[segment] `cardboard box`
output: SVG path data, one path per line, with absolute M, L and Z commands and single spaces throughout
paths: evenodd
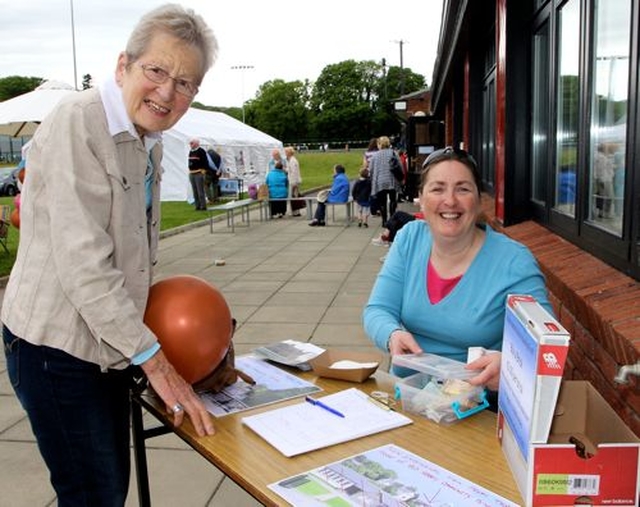
M 528 443 L 527 453 L 522 453 L 515 434 L 503 412 L 498 413 L 498 433 L 504 453 L 527 506 L 595 505 L 638 506 L 640 501 L 640 441 L 588 381 L 563 381 L 551 427 L 548 443 Z
M 592 386 L 587 382 L 561 381 L 570 339 L 568 332 L 530 296 L 508 296 L 504 330 L 499 394 L 498 433 L 502 448 L 523 498 L 526 506 L 597 505 L 638 505 L 640 441 Z
M 507 298 L 504 328 L 498 404 L 513 431 L 522 452 L 526 460 L 528 445 L 533 442 L 546 443 L 557 399 L 569 345 L 570 335 L 555 318 L 530 296 L 511 295 Z
M 363 382 L 371 376 L 376 371 L 382 360 L 382 355 L 375 352 L 360 352 L 332 349 L 327 350 L 309 361 L 312 369 L 316 374 L 322 377 L 331 378 L 353 382 Z M 353 361 L 359 363 L 371 363 L 375 362 L 376 366 L 361 368 L 330 368 L 335 363 L 342 360 Z

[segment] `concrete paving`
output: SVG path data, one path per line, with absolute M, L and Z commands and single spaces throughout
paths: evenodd
M 330 223 L 325 227 L 309 227 L 304 218 L 288 217 L 260 222 L 257 210 L 252 210 L 250 228 L 236 222 L 235 233 L 229 233 L 225 221 L 216 221 L 213 234 L 209 233 L 208 221 L 195 228 L 162 238 L 156 279 L 182 274 L 191 274 L 209 281 L 222 291 L 238 323 L 234 341 L 237 354 L 245 353 L 259 345 L 284 339 L 308 341 L 323 347 L 340 347 L 352 350 L 373 350 L 361 327 L 361 312 L 380 266 L 380 257 L 386 253 L 386 248 L 372 245 L 370 240 L 380 233 L 380 219 L 372 216 L 369 228 L 345 227 L 343 222 Z M 147 447 L 152 505 L 159 507 L 252 507 L 260 504 L 173 434 L 147 440 Z M 14 395 L 6 374 L 6 363 L 2 353 L 0 362 L 0 505 L 7 507 L 43 507 L 56 505 L 55 494 L 48 480 L 48 473 L 40 457 L 26 416 Z M 127 507 L 138 507 L 135 476 L 133 472 Z M 225 259 L 225 265 L 216 266 L 216 259 Z M 344 220 L 336 209 L 336 220 Z

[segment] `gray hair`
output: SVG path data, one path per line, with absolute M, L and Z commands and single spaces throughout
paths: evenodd
M 126 53 L 130 62 L 137 61 L 147 49 L 152 39 L 159 31 L 175 37 L 186 44 L 195 47 L 200 51 L 202 64 L 201 71 L 198 81 L 201 81 L 216 59 L 218 50 L 218 44 L 213 32 L 201 16 L 195 13 L 192 9 L 176 4 L 165 4 L 150 11 L 141 18 L 131 34 L 126 47 Z

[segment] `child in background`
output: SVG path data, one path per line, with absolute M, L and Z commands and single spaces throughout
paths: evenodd
M 359 218 L 358 227 L 363 227 L 368 228 L 368 218 L 370 214 L 371 180 L 369 176 L 369 171 L 367 167 L 364 167 L 359 171 L 360 177 L 353 186 L 352 195 L 358 206 L 358 216 Z

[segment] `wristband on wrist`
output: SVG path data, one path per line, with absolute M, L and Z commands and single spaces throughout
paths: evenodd
M 137 366 L 142 364 L 154 356 L 157 351 L 161 348 L 160 344 L 157 342 L 146 350 L 140 353 L 133 357 L 131 361 L 133 365 Z

